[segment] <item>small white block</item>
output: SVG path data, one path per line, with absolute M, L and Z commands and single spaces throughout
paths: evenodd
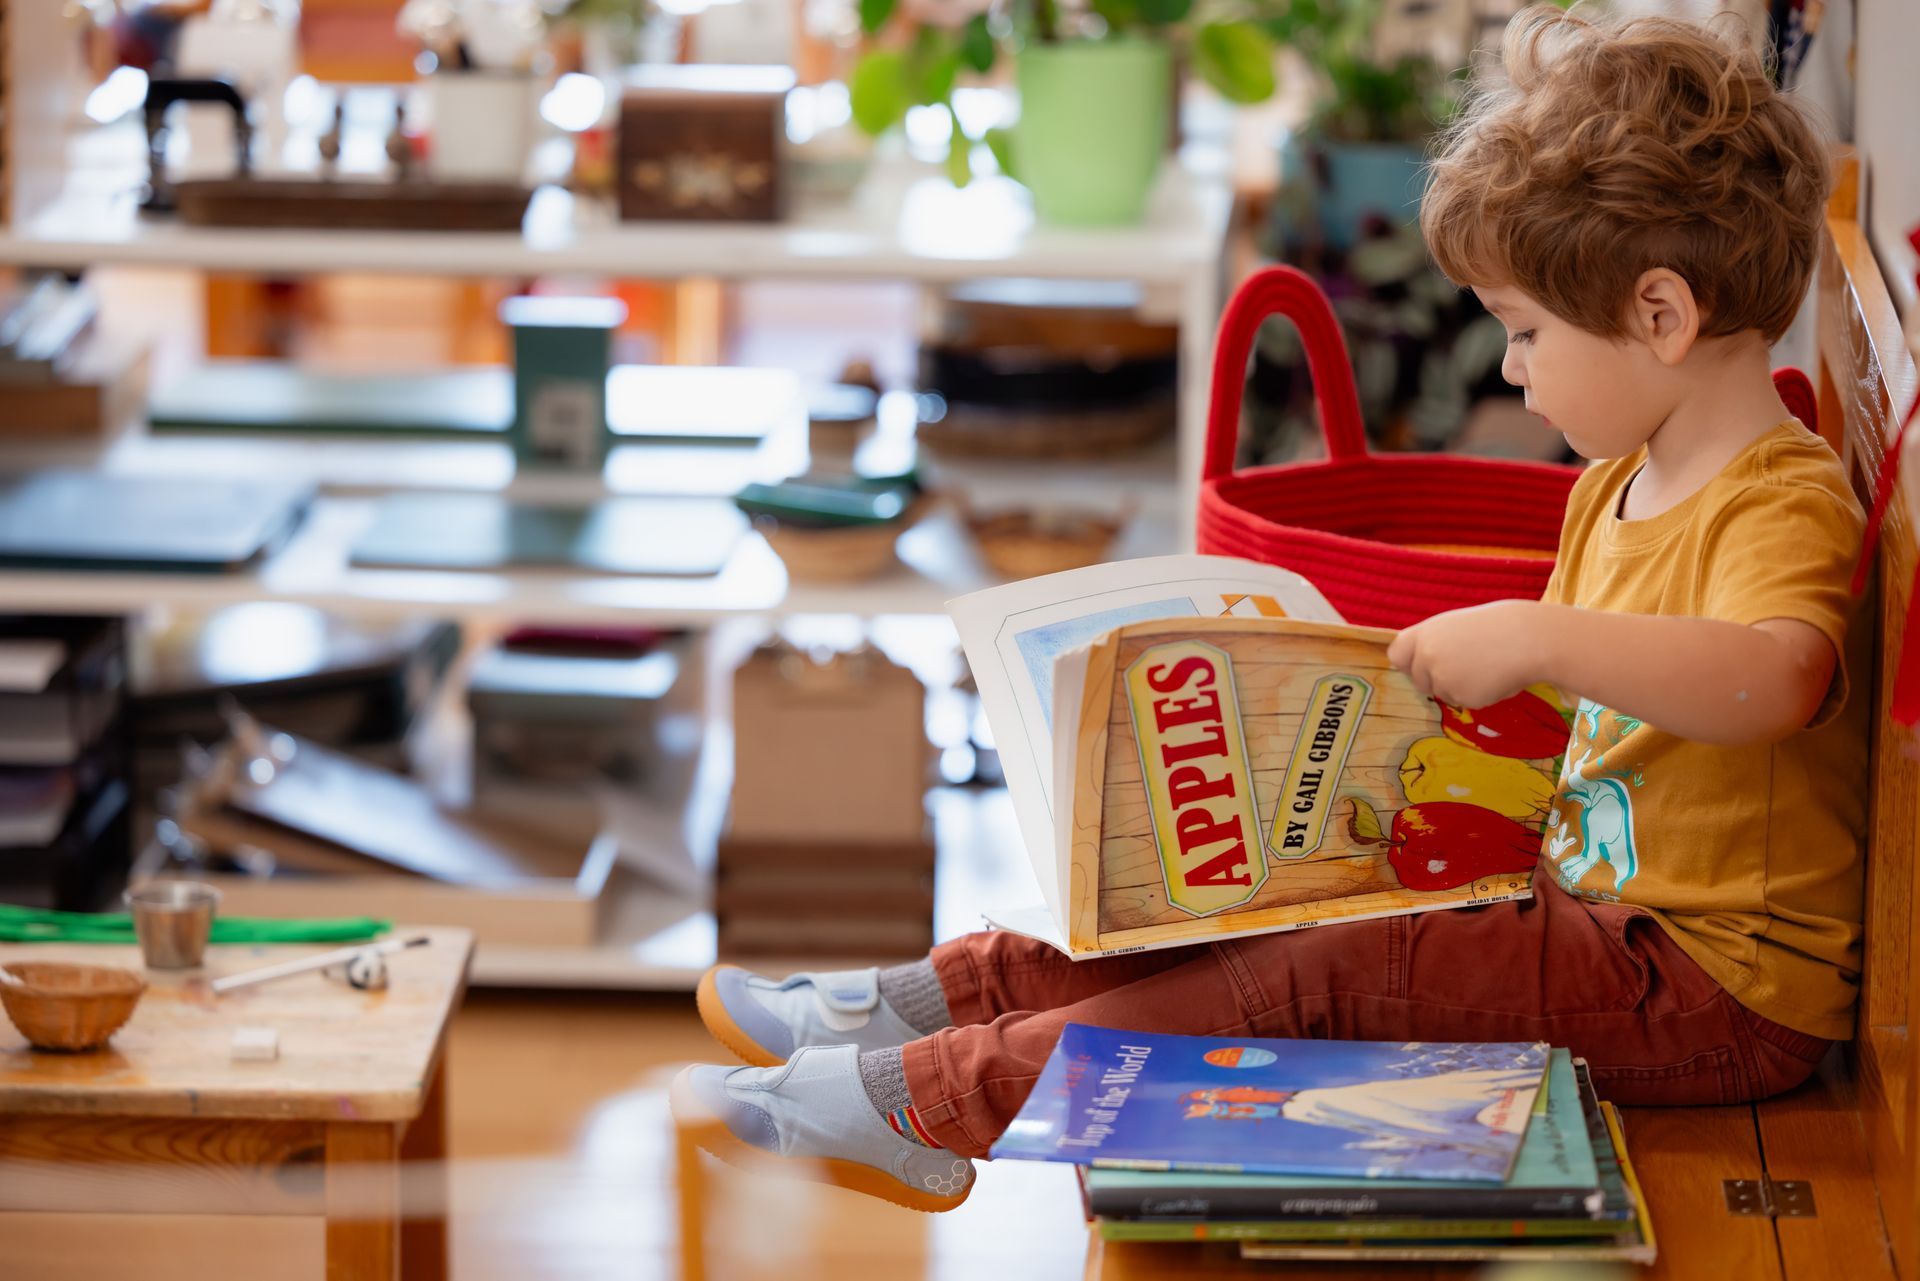
M 277 1030 L 271 1028 L 242 1026 L 235 1029 L 231 1044 L 231 1060 L 236 1061 L 272 1061 L 277 1059 L 279 1050 Z

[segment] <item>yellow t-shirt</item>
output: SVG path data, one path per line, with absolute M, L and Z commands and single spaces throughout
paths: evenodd
M 1706 618 L 1746 625 L 1777 618 L 1808 622 L 1833 641 L 1837 665 L 1828 698 L 1808 728 L 1777 744 L 1722 748 L 1688 741 L 1589 701 L 1581 701 L 1542 851 L 1562 885 L 1580 897 L 1645 906 L 1683 949 L 1743 1005 L 1786 1027 L 1832 1040 L 1850 1037 L 1860 964 L 1867 745 L 1866 699 L 1849 697 L 1847 673 L 1849 623 L 1854 612 L 1848 583 L 1861 543 L 1864 518 L 1831 447 L 1793 421 L 1751 444 L 1703 489 L 1656 517 L 1631 522 L 1618 517 L 1623 494 L 1644 460 L 1640 454 L 1590 467 L 1572 490 L 1547 602 L 1613 612 Z

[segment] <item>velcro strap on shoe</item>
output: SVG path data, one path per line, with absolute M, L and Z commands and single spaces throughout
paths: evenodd
M 865 971 L 807 975 L 813 981 L 816 998 L 822 1008 L 835 1014 L 852 1015 L 869 1013 L 877 1007 L 880 999 L 877 980 L 877 970 L 870 969 Z

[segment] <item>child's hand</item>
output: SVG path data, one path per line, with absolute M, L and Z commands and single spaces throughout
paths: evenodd
M 1457 708 L 1476 709 L 1492 705 L 1541 679 L 1541 608 L 1536 601 L 1504 601 L 1440 614 L 1399 632 L 1389 648 L 1389 660 L 1408 675 L 1419 692 Z

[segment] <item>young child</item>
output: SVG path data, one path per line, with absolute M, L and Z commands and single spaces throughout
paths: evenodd
M 1497 603 L 1434 617 L 1398 635 L 1391 656 L 1422 690 L 1458 707 L 1484 707 L 1536 681 L 1552 681 L 1582 698 L 1530 900 L 1076 963 L 1026 938 L 992 931 L 957 939 L 909 966 L 766 980 L 723 966 L 702 981 L 699 1009 L 720 1042 L 757 1068 L 690 1067 L 674 1084 L 678 1115 L 705 1125 L 714 1142 L 809 1158 L 813 1175 L 927 1211 L 961 1203 L 981 1157 L 1022 1104 L 1065 1022 L 1188 1035 L 1549 1042 L 1589 1059 L 1599 1092 L 1622 1104 L 1727 1103 L 1770 1095 L 1803 1081 L 1832 1041 L 1850 1035 L 1859 963 L 1866 722 L 1849 700 L 1843 655 L 1863 519 L 1831 448 L 1790 417 L 1770 382 L 1769 351 L 1807 293 L 1828 179 L 1821 142 L 1750 51 L 1675 19 L 1595 23 L 1540 5 L 1513 20 L 1505 41 L 1506 83 L 1483 91 L 1443 143 L 1423 205 L 1422 225 L 1441 269 L 1479 296 L 1510 332 L 1503 373 L 1592 466 L 1575 485 L 1546 599 Z

